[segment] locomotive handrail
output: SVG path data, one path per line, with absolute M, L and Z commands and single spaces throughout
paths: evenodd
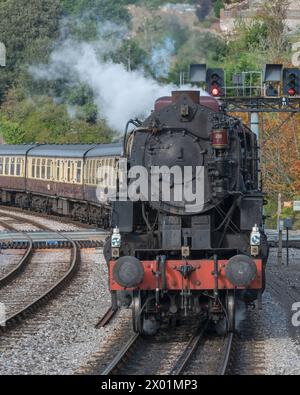
M 137 127 L 141 126 L 142 123 L 137 118 L 135 119 L 131 119 L 127 122 L 124 135 L 123 144 L 123 156 L 126 156 L 126 150 L 127 136 L 129 127 L 131 124 Z

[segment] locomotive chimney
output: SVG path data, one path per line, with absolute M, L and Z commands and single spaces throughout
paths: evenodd
M 172 102 L 174 103 L 178 101 L 182 96 L 188 96 L 195 104 L 199 104 L 200 102 L 200 91 L 173 91 L 172 94 Z

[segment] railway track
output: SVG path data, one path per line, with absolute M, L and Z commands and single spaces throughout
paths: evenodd
M 112 305 L 100 319 L 98 323 L 95 326 L 96 329 L 102 328 L 109 324 L 116 314 L 117 312 L 117 310 L 113 310 Z
M 0 279 L 0 302 L 4 304 L 6 311 L 6 315 L 5 326 L 0 327 L 1 332 L 5 332 L 14 326 L 53 297 L 69 283 L 76 272 L 80 262 L 80 250 L 78 246 L 74 241 L 64 235 L 63 237 L 66 241 L 66 246 L 69 250 L 69 259 L 61 258 L 58 251 L 46 252 L 53 255 L 50 259 L 50 255 L 46 258 L 43 251 L 34 250 L 32 241 L 28 236 L 28 246 L 25 254 L 14 268 Z M 0 225 L 10 230 L 15 230 L 17 229 L 2 219 Z M 26 221 L 45 230 L 49 230 L 48 228 L 31 220 Z M 23 219 L 10 213 L 8 217 L 18 221 Z M 60 254 L 65 255 L 67 250 L 61 250 Z M 57 232 L 61 237 L 61 233 Z
M 82 229 L 94 229 L 95 225 L 77 221 L 67 217 L 61 217 L 53 214 L 43 213 L 28 209 L 25 212 L 23 208 L 13 206 L 5 205 L 0 205 L 0 209 L 2 212 L 10 214 L 11 210 L 13 210 L 17 213 L 29 215 L 33 215 L 41 219 L 52 220 L 62 224 L 65 225 L 65 224 L 70 225 L 70 224 Z
M 4 220 L 3 217 L 0 221 L 0 225 L 5 228 L 9 231 L 20 231 L 18 228 L 18 225 L 21 225 L 28 224 L 39 230 L 46 231 L 50 231 L 52 230 L 48 227 L 44 225 L 39 222 L 32 219 L 21 217 L 23 216 L 12 214 L 11 212 L 4 210 L 1 209 L 0 214 L 4 215 Z M 7 221 L 12 220 L 17 222 L 18 224 L 17 226 L 15 225 L 11 225 L 11 223 Z M 21 233 L 24 234 L 24 231 L 21 231 Z
M 133 334 L 126 343 L 122 346 L 117 354 L 109 361 L 104 359 L 93 365 L 97 366 L 88 372 L 92 374 L 111 375 L 138 375 L 142 374 L 151 375 L 174 375 L 212 374 L 225 375 L 228 369 L 233 341 L 233 335 L 229 335 L 225 337 L 210 336 L 207 332 L 209 321 L 201 322 L 201 324 L 188 322 L 175 328 L 163 328 L 154 337 L 145 337 L 137 334 Z M 211 347 L 213 343 L 215 347 Z
M 28 240 L 27 247 L 25 253 L 21 258 L 16 266 L 2 277 L 0 279 L 0 289 L 17 276 L 23 270 L 30 260 L 32 255 L 33 247 L 33 243 L 31 238 L 27 234 L 22 232 L 23 236 Z M 15 227 L 7 223 L 6 221 L 0 220 L 0 225 L 10 231 L 16 231 Z

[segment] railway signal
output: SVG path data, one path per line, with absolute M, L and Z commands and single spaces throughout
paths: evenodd
M 287 68 L 283 70 L 283 94 L 291 97 L 298 96 L 300 95 L 300 70 L 296 68 Z
M 207 70 L 206 64 L 191 64 L 189 70 L 190 82 L 200 83 L 204 83 L 206 82 L 206 78 Z
M 208 93 L 214 97 L 219 97 L 224 96 L 225 77 L 225 73 L 224 69 L 220 68 L 209 68 L 208 70 L 206 64 L 191 64 L 189 70 L 190 82 L 197 83 L 201 85 L 205 85 L 206 83 L 206 88 L 205 88 Z
M 279 95 L 280 90 L 280 86 L 282 79 L 282 68 L 283 68 L 282 64 L 266 64 L 264 68 L 263 80 L 266 85 L 265 92 L 265 96 L 268 97 L 278 97 Z
M 206 81 L 207 85 L 207 90 L 211 95 L 215 97 L 219 97 L 224 96 L 224 90 L 225 74 L 223 69 L 219 68 L 214 68 L 212 69 L 208 69 L 207 72 L 207 77 Z

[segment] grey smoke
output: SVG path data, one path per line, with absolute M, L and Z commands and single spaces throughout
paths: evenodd
M 172 57 L 174 56 L 175 52 L 175 43 L 173 39 L 167 36 L 162 43 L 157 45 L 152 49 L 152 53 L 151 57 L 150 66 L 154 72 L 155 76 L 158 78 L 163 77 L 167 77 L 169 73 L 172 61 Z
M 39 80 L 53 81 L 61 79 L 69 81 L 69 85 L 80 83 L 86 84 L 93 92 L 95 103 L 101 116 L 106 119 L 109 126 L 122 133 L 128 120 L 137 117 L 142 119 L 149 114 L 153 108 L 155 100 L 161 96 L 169 95 L 177 87 L 172 85 L 162 85 L 153 79 L 146 77 L 143 70 L 128 72 L 123 64 L 117 64 L 105 60 L 105 55 L 119 49 L 127 33 L 123 28 L 106 21 L 99 29 L 97 42 L 81 42 L 68 38 L 59 41 L 55 49 L 51 55 L 49 64 L 32 65 L 29 70 L 34 79 Z M 70 116 L 74 117 L 74 110 L 69 110 Z

